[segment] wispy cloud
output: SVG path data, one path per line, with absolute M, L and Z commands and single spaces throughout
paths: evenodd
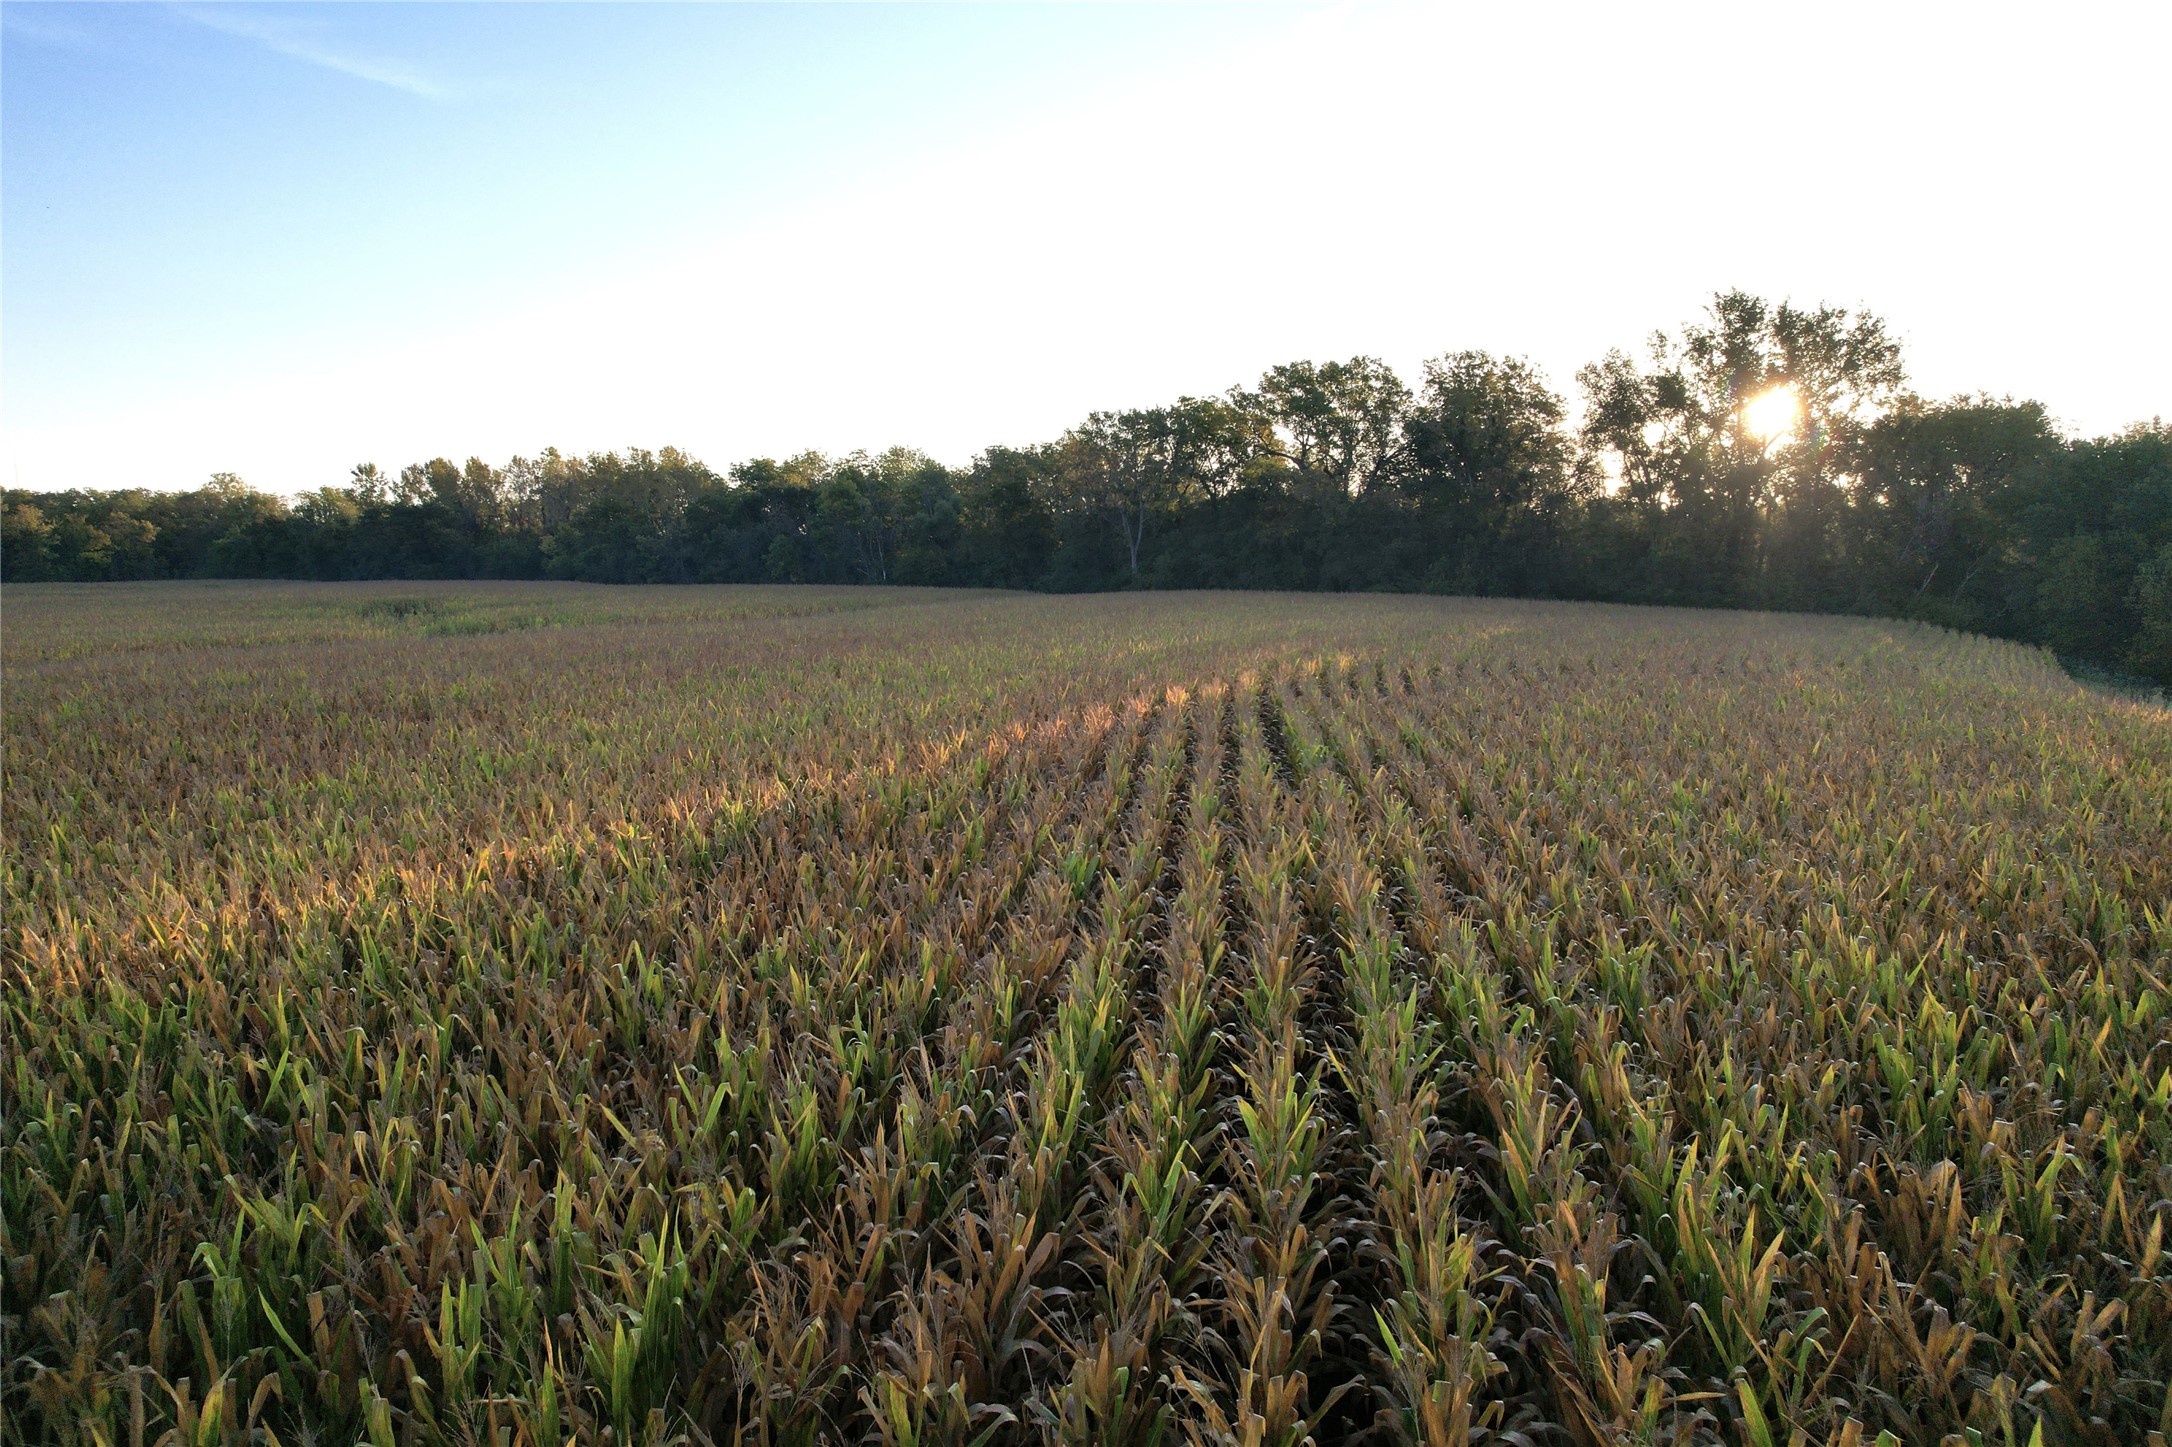
M 278 54 L 428 99 L 446 99 L 451 92 L 443 83 L 401 62 L 350 53 L 326 44 L 291 23 L 244 5 L 175 6 L 179 14 L 207 28 L 254 42 Z

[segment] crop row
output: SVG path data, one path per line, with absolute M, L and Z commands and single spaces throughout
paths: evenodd
M 1406 1441 L 2129 1442 L 2171 1433 L 2172 731 L 2143 709 L 2086 699 L 2017 649 L 1872 625 L 1689 618 L 1499 605 L 1109 600 L 1019 623 L 978 604 L 928 603 L 744 623 L 599 620 L 524 633 L 31 654 L 10 669 L 1 1187 L 7 1428 L 49 1441 L 1004 1443 Z

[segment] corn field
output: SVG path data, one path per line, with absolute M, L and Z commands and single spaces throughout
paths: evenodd
M 83 1444 L 1217 1444 L 2149 1444 L 2172 1438 L 2172 718 L 2082 690 L 2037 651 L 1905 624 L 1488 601 L 1224 594 L 1048 598 L 876 589 L 397 585 L 17 586 L 5 595 L 1 1438 Z

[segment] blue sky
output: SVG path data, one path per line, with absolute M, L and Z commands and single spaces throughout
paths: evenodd
M 1113 75 L 1183 60 L 1278 22 L 1284 11 L 573 5 L 54 5 L 5 5 L 5 362 L 11 413 L 147 392 L 201 367 L 246 369 L 252 356 L 350 349 L 513 305 L 534 289 L 580 285 L 857 181 L 1033 110 L 1048 96 L 1090 93 Z
M 752 453 L 910 443 L 957 462 L 985 443 L 1047 437 L 1092 408 L 1220 389 L 1293 357 L 1378 353 L 1412 374 L 1424 357 L 1469 345 L 1529 354 L 1566 390 L 1575 365 L 1686 317 L 1719 286 L 1871 307 L 1906 335 L 1919 386 L 2032 394 L 2091 431 L 2168 409 L 2167 122 L 2155 67 L 2172 47 L 2164 6 L 2082 11 L 1842 7 L 1782 11 L 1316 6 L 85 5 L 0 6 L 0 466 L 25 486 L 190 486 L 222 468 L 283 492 L 339 480 L 354 462 L 677 443 L 720 466 Z

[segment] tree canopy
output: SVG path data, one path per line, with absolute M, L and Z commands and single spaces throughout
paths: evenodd
M 1877 316 L 1727 293 L 1637 354 L 1615 350 L 1577 372 L 1573 404 L 1526 360 L 1461 350 L 1428 362 L 1414 388 L 1376 358 L 1289 362 L 1226 394 L 1090 415 L 1060 437 L 1030 447 L 991 447 L 961 468 L 912 450 L 749 459 L 721 475 L 679 450 L 413 462 L 393 474 L 363 463 L 343 481 L 285 500 L 222 472 L 193 493 L 6 490 L 0 513 L 0 571 L 9 581 L 245 577 L 365 578 L 550 577 L 606 582 L 859 582 L 1039 588 L 1192 587 L 1431 591 L 1888 614 L 2018 638 L 2172 683 L 2172 428 L 2156 420 L 2101 439 L 2062 437 L 2042 404 L 1980 395 L 1931 400 L 1910 391 L 1898 344 Z

